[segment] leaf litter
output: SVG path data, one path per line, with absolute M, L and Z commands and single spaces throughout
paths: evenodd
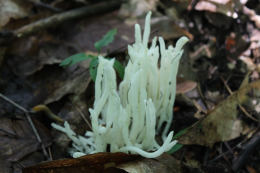
M 148 6 L 143 2 L 130 1 L 122 6 L 120 12 L 115 11 L 80 19 L 65 22 L 55 27 L 41 30 L 20 38 L 6 39 L 9 33 L 13 33 L 11 29 L 35 22 L 35 18 L 47 17 L 56 14 L 58 9 L 66 10 L 88 4 L 84 1 L 62 1 L 50 3 L 46 1 L 40 3 L 46 6 L 40 8 L 39 3 L 31 2 L 29 7 L 15 1 L 2 1 L 8 5 L 16 4 L 17 14 L 13 11 L 0 10 L 1 27 L 6 28 L 0 32 L 0 48 L 0 89 L 3 94 L 28 110 L 36 105 L 45 104 L 58 116 L 71 122 L 73 129 L 81 134 L 87 129 L 91 128 L 86 123 L 89 119 L 87 108 L 93 103 L 93 83 L 90 78 L 95 75 L 95 68 L 90 68 L 91 60 L 81 61 L 86 59 L 85 55 L 92 55 L 96 56 L 99 52 L 108 57 L 116 57 L 123 67 L 126 61 L 124 57 L 127 45 L 133 43 L 133 24 L 142 18 L 148 9 L 154 9 L 157 13 L 152 22 L 156 29 L 151 34 L 164 36 L 170 43 L 182 35 L 188 36 L 192 41 L 188 47 L 180 65 L 179 77 L 185 80 L 178 80 L 176 105 L 173 109 L 174 117 L 173 128 L 179 141 L 178 148 L 173 148 L 171 155 L 164 155 L 161 160 L 152 160 L 146 159 L 124 163 L 120 167 L 126 171 L 135 170 L 150 172 L 190 172 L 195 169 L 205 172 L 216 170 L 223 172 L 223 170 L 233 171 L 238 168 L 229 165 L 236 165 L 242 156 L 240 146 L 254 138 L 258 130 L 257 125 L 259 118 L 259 50 L 258 17 L 259 11 L 253 1 L 209 1 L 201 0 L 195 3 L 191 1 L 180 1 L 164 2 L 156 0 L 148 2 Z M 46 160 L 40 150 L 39 145 L 25 119 L 21 117 L 21 112 L 0 99 L 1 134 L 0 141 L 2 149 L 0 153 L 0 163 L 10 159 L 18 163 L 7 161 L 2 168 L 6 172 L 21 172 L 21 167 L 17 166 L 22 163 L 26 166 L 35 164 L 34 160 L 41 161 Z M 65 137 L 50 129 L 50 119 L 39 113 L 32 115 L 46 147 L 50 146 L 50 151 L 55 159 L 67 157 L 66 152 L 71 143 Z M 114 28 L 118 29 L 114 41 L 102 49 L 94 43 L 101 39 L 108 31 Z M 242 162 L 240 169 L 243 173 L 247 170 L 254 171 L 260 170 L 254 157 L 259 157 L 260 153 L 255 152 L 247 157 L 252 163 Z M 81 55 L 79 59 L 70 61 L 71 66 L 63 68 L 58 65 L 65 59 L 74 55 Z M 228 93 L 222 79 L 234 91 L 232 94 Z M 245 83 L 240 89 L 239 87 L 247 73 L 249 82 Z M 108 154 L 107 158 L 113 158 L 112 154 Z M 114 169 L 116 165 L 108 163 Z M 53 135 L 51 139 L 49 134 L 50 130 Z M 31 7 L 39 11 L 32 11 Z M 98 62 L 91 62 L 96 66 Z M 242 151 L 247 151 L 246 146 Z M 139 8 L 134 8 L 135 4 Z M 122 66 L 118 71 L 122 70 Z

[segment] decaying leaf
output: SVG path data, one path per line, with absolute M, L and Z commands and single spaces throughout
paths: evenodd
M 53 68 L 54 72 L 56 71 L 56 73 L 49 77 L 50 78 L 46 77 L 46 75 L 50 75 L 44 70 L 39 73 L 40 74 L 34 76 L 33 82 L 35 82 L 38 86 L 36 91 L 34 92 L 40 95 L 45 94 L 46 98 L 46 100 L 42 103 L 47 104 L 48 104 L 52 102 L 57 101 L 67 94 L 74 94 L 79 95 L 83 93 L 86 89 L 91 80 L 89 75 L 88 68 L 88 64 L 90 63 L 85 61 L 80 64 L 78 68 L 75 69 L 71 68 L 67 68 L 66 71 L 61 71 L 63 70 Z M 40 79 L 42 79 L 47 79 L 44 81 Z
M 243 7 L 243 10 L 244 14 L 248 15 L 251 21 L 255 22 L 255 24 L 259 29 L 260 27 L 260 15 L 256 15 L 258 14 L 253 10 L 250 9 L 246 7 Z
M 0 155 L 9 161 L 17 161 L 40 148 L 40 145 L 37 140 L 34 134 L 32 129 L 27 121 L 23 119 L 12 120 L 8 118 L 1 118 L 0 121 Z M 44 144 L 46 146 L 50 145 L 51 141 L 50 134 L 48 134 L 48 130 L 41 123 L 37 121 L 34 121 L 35 125 L 36 125 Z
M 176 93 L 179 94 L 183 94 L 188 92 L 194 89 L 195 87 L 196 89 L 197 84 L 196 82 L 188 80 L 180 82 L 177 83 Z
M 30 4 L 24 5 L 26 4 L 22 1 L 10 0 L 1 0 L 0 3 L 0 29 L 6 24 L 8 23 L 11 18 L 15 19 L 27 16 L 28 14 L 28 5 Z
M 70 46 L 63 43 L 59 43 L 55 38 L 55 37 L 49 34 L 43 34 L 38 36 L 32 35 L 29 37 L 19 39 L 12 43 L 9 47 L 8 51 L 5 53 L 9 55 L 9 57 L 6 63 L 10 64 L 10 68 L 16 75 L 21 76 L 27 76 L 32 75 L 37 72 L 43 69 L 45 66 L 57 64 L 61 62 L 63 58 L 70 56 L 71 53 L 69 52 L 72 48 Z
M 164 17 L 156 17 L 152 19 L 152 28 L 154 28 L 153 30 L 157 32 L 157 31 L 159 32 L 155 34 L 158 35 L 160 35 L 162 37 L 166 40 L 175 39 L 185 35 L 186 36 L 191 40 L 193 40 L 193 36 L 189 31 L 185 29 L 180 27 L 172 18 L 163 16 Z
M 169 155 L 165 153 L 164 154 L 157 158 L 152 159 L 144 158 L 146 159 L 141 159 L 134 161 L 129 162 L 118 165 L 117 167 L 130 173 L 159 173 L 157 172 L 164 173 L 178 173 L 182 172 L 180 162 L 170 155 Z
M 199 11 L 207 11 L 216 13 L 220 13 L 233 18 L 237 18 L 238 16 L 238 14 L 236 12 L 237 9 L 241 9 L 240 8 L 243 3 L 242 1 L 224 0 L 201 0 L 196 4 L 195 9 Z
M 1 158 L 0 156 L 0 163 L 1 173 L 7 173 L 12 172 L 11 165 L 10 161 L 9 163 L 5 158 Z
M 129 1 L 128 1 L 124 4 L 122 6 L 120 10 L 120 15 L 125 16 L 130 16 L 128 15 L 134 16 L 138 16 L 142 15 L 151 10 L 155 10 L 156 9 L 156 5 L 158 1 L 159 0 L 146 0 L 142 1 L 136 0 L 131 0 Z
M 242 134 L 247 132 L 247 128 L 245 123 L 238 119 L 238 115 L 239 105 L 246 105 L 250 104 L 254 100 L 258 100 L 255 102 L 260 102 L 259 98 L 260 94 L 260 81 L 256 81 L 247 85 L 235 92 L 225 100 L 219 104 L 204 118 L 198 121 L 198 122 L 188 129 L 186 133 L 177 140 L 182 144 L 196 144 L 206 146 L 213 146 L 217 142 L 223 141 L 227 141 L 238 137 Z

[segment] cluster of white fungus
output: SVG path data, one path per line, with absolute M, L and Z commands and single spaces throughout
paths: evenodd
M 148 158 L 154 158 L 169 150 L 175 145 L 177 141 L 173 139 L 173 130 L 167 135 L 172 119 L 173 104 L 175 99 L 176 85 L 176 78 L 179 62 L 183 52 L 182 47 L 188 40 L 185 36 L 178 40 L 175 47 L 171 46 L 166 49 L 164 39 L 159 36 L 159 41 L 160 51 L 157 45 L 157 37 L 154 38 L 149 49 L 148 44 L 150 32 L 150 24 L 151 12 L 149 12 L 146 17 L 143 38 L 142 38 L 140 25 L 135 24 L 135 42 L 132 46 L 128 45 L 128 51 L 130 59 L 125 69 L 125 75 L 123 81 L 120 83 L 119 90 L 117 90 L 116 75 L 113 68 L 114 60 L 108 60 L 100 56 L 95 85 L 95 100 L 93 109 L 89 109 L 90 113 L 92 126 L 92 131 L 86 132 L 85 136 L 77 136 L 70 128 L 69 124 L 65 122 L 64 127 L 52 123 L 53 127 L 65 133 L 73 142 L 73 146 L 77 151 L 73 153 L 73 157 L 78 157 L 87 154 L 101 152 L 117 152 L 136 153 Z M 164 142 L 161 146 L 155 141 L 155 135 L 161 130 Z

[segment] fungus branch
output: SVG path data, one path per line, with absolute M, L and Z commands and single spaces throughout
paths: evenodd
M 67 121 L 64 128 L 53 123 L 53 127 L 67 134 L 73 141 L 73 145 L 77 152 L 72 156 L 77 157 L 86 154 L 100 152 L 106 152 L 108 147 L 110 152 L 116 152 L 137 153 L 145 157 L 150 158 L 157 157 L 163 153 L 170 150 L 178 141 L 173 140 L 173 132 L 168 133 L 172 120 L 172 108 L 175 100 L 176 84 L 176 77 L 178 69 L 179 61 L 183 53 L 182 47 L 188 40 L 185 36 L 178 40 L 175 47 L 170 46 L 166 49 L 164 39 L 159 36 L 160 54 L 156 36 L 153 40 L 151 47 L 148 48 L 148 44 L 150 32 L 150 25 L 151 11 L 146 16 L 144 32 L 142 37 L 140 25 L 135 24 L 135 44 L 127 46 L 130 59 L 125 69 L 125 75 L 123 81 L 120 83 L 118 91 L 116 84 L 116 75 L 113 68 L 114 60 L 108 60 L 100 56 L 95 85 L 95 100 L 93 109 L 89 109 L 90 113 L 93 132 L 87 132 L 84 138 L 81 136 L 77 137 L 75 133 L 71 130 Z M 161 129 L 163 132 L 162 137 L 165 141 L 161 147 L 155 140 L 155 136 Z M 167 125 L 163 126 L 164 122 Z M 158 66 L 160 63 L 160 69 Z

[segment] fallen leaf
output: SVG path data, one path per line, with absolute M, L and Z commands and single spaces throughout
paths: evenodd
M 130 0 L 123 4 L 119 12 L 120 16 L 130 16 L 134 17 L 143 15 L 144 14 L 149 11 L 155 10 L 158 0 L 147 0 L 143 1 L 135 0 Z
M 217 10 L 217 9 L 216 5 L 206 1 L 200 1 L 196 4 L 195 9 L 199 11 L 206 10 L 212 12 L 216 12 Z
M 174 20 L 169 17 L 153 17 L 151 21 L 152 22 L 152 26 L 153 30 L 157 32 L 157 31 L 159 32 L 155 34 L 158 35 L 162 37 L 166 40 L 169 40 L 178 38 L 182 36 L 187 36 L 190 40 L 191 42 L 193 39 L 193 35 L 187 30 L 180 27 Z
M 0 172 L 3 173 L 11 173 L 12 171 L 11 167 L 11 163 L 6 160 L 5 158 L 1 157 L 0 158 L 0 168 L 1 168 Z
M 215 13 L 220 13 L 225 15 L 229 17 L 236 18 L 238 17 L 238 15 L 236 11 L 236 9 L 239 9 L 242 4 L 238 1 L 224 0 L 209 0 L 211 1 L 205 0 L 201 0 L 196 4 L 195 9 L 199 11 L 207 11 Z
M 41 146 L 37 140 L 34 134 L 32 129 L 29 124 L 25 119 L 18 119 L 12 120 L 8 118 L 0 118 L 0 154 L 2 157 L 3 155 L 6 160 L 14 162 L 19 160 L 25 156 L 41 148 Z M 47 146 L 51 144 L 51 138 L 48 129 L 39 122 L 35 120 L 34 122 L 37 129 L 45 146 Z
M 29 4 L 22 1 L 10 0 L 1 0 L 0 3 L 0 29 L 8 23 L 10 19 L 16 19 L 21 18 L 27 16 L 30 8 L 30 6 Z
M 214 2 L 220 4 L 225 4 L 229 2 L 230 1 L 232 0 L 210 0 L 208 1 Z
M 129 162 L 118 165 L 117 167 L 130 173 L 159 173 L 157 172 L 164 173 L 178 173 L 182 172 L 181 170 L 181 166 L 180 162 L 170 155 L 165 153 L 164 154 L 156 158 L 152 159 L 145 158 L 134 161 Z
M 192 90 L 197 87 L 197 83 L 193 81 L 187 80 L 185 81 L 179 82 L 177 83 L 176 92 L 178 94 L 183 94 L 188 92 Z
M 248 165 L 247 164 L 246 168 L 249 173 L 257 173 L 257 171 L 252 167 Z
M 260 15 L 257 15 L 255 11 L 250 9 L 245 6 L 243 8 L 243 13 L 249 16 L 250 20 L 252 20 L 255 24 L 257 27 L 258 28 L 260 28 Z
M 239 59 L 245 63 L 250 71 L 252 71 L 256 69 L 256 64 L 252 61 L 254 60 L 249 57 L 246 57 L 242 55 L 242 56 L 239 57 Z
M 227 141 L 234 139 L 238 137 L 242 134 L 247 133 L 248 129 L 247 125 L 241 120 L 237 118 L 238 116 L 238 109 L 239 105 L 245 104 L 246 105 L 250 103 L 254 99 L 259 98 L 260 92 L 260 81 L 256 81 L 247 85 L 235 92 L 230 96 L 226 99 L 220 103 L 211 111 L 210 111 L 206 117 L 200 120 L 188 129 L 186 133 L 178 138 L 178 140 L 181 144 L 185 144 L 189 145 L 191 144 L 195 144 L 212 147 L 216 142 Z
M 40 72 L 36 73 L 31 77 L 30 76 L 30 81 L 34 84 L 36 89 L 34 91 L 34 99 L 31 100 L 31 105 L 36 104 L 39 102 L 42 104 L 48 104 L 59 100 L 64 96 L 69 94 L 73 94 L 78 95 L 82 94 L 86 89 L 91 80 L 90 81 L 90 76 L 88 71 L 89 61 L 83 61 L 76 67 L 71 67 L 64 69 L 63 69 L 57 65 L 55 66 L 47 67 L 43 68 Z M 41 101 L 37 101 L 38 97 Z

